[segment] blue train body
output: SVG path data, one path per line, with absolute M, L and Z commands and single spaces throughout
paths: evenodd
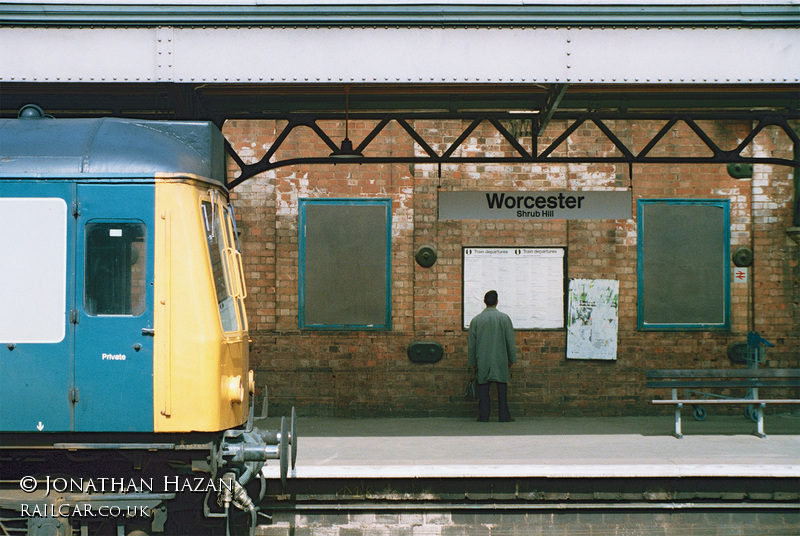
M 33 498 L 21 490 L 22 479 L 32 474 L 89 478 L 174 479 L 200 470 L 218 484 L 195 504 L 206 518 L 228 518 L 236 508 L 249 511 L 253 531 L 257 507 L 243 487 L 256 478 L 265 479 L 261 471 L 267 459 L 280 459 L 282 481 L 296 455 L 294 411 L 290 431 L 284 419 L 279 432 L 259 431 L 254 425 L 254 378 L 250 367 L 243 270 L 225 178 L 224 136 L 213 124 L 202 122 L 162 122 L 115 119 L 33 119 L 0 120 L 0 306 L 0 471 L 0 533 L 15 531 L 37 536 L 89 531 L 92 520 L 60 516 L 58 497 L 37 497 L 37 505 L 54 515 L 19 516 Z M 145 508 L 159 515 L 129 522 L 137 531 L 164 532 L 176 493 L 107 493 L 100 491 L 75 500 L 78 507 L 101 503 L 124 508 Z M 86 451 L 75 468 L 68 452 Z
M 221 187 L 224 176 L 223 139 L 218 129 L 209 123 L 147 122 L 105 118 L 92 120 L 23 119 L 0 121 L 0 204 L 5 231 L 5 268 L 2 283 L 4 307 L 0 311 L 0 343 L 4 344 L 0 385 L 0 431 L 120 431 L 153 432 L 153 337 L 148 335 L 154 328 L 154 247 L 156 176 L 171 173 L 209 178 Z

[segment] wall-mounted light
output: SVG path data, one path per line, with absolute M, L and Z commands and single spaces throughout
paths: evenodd
M 345 160 L 353 160 L 363 158 L 363 154 L 355 150 L 351 141 L 348 136 L 349 112 L 349 87 L 345 87 L 345 94 L 346 99 L 345 106 L 345 138 L 342 140 L 341 147 L 334 150 L 330 155 L 331 158 Z

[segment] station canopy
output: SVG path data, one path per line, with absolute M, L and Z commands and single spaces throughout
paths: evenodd
M 228 119 L 286 119 L 289 125 L 319 125 L 321 120 L 359 116 L 409 125 L 411 120 L 427 117 L 503 122 L 514 113 L 529 120 L 535 133 L 554 118 L 602 123 L 613 118 L 655 117 L 676 120 L 751 120 L 755 126 L 778 125 L 797 143 L 795 127 L 800 107 L 800 5 L 795 1 L 675 1 L 635 2 L 594 0 L 549 2 L 536 0 L 408 2 L 246 0 L 224 2 L 197 0 L 103 2 L 91 1 L 0 2 L 0 117 L 15 117 L 20 107 L 33 102 L 55 117 L 111 116 L 146 119 L 210 120 L 221 126 Z M 713 162 L 742 161 L 740 155 L 711 150 Z M 635 163 L 647 160 L 621 149 L 624 162 Z M 520 161 L 541 160 L 535 150 L 526 150 Z M 269 168 L 269 162 L 246 172 L 251 175 Z M 330 137 L 323 133 L 323 141 L 336 148 Z M 431 153 L 431 161 L 445 161 Z

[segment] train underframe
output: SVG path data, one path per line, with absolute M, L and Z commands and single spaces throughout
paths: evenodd
M 296 415 L 293 409 L 290 421 L 283 417 L 279 431 L 263 431 L 251 425 L 218 433 L 161 434 L 144 437 L 140 434 L 49 434 L 45 443 L 40 435 L 4 434 L 0 439 L 0 535 L 53 536 L 96 535 L 133 536 L 202 534 L 215 535 L 252 534 L 259 521 L 259 503 L 267 491 L 268 484 L 261 471 L 268 460 L 278 460 L 281 467 L 281 485 L 285 486 L 288 469 L 296 461 Z

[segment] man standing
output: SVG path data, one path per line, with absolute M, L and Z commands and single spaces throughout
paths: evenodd
M 508 315 L 497 310 L 498 296 L 497 291 L 491 290 L 485 294 L 484 301 L 486 308 L 470 322 L 468 337 L 468 364 L 477 370 L 477 386 L 479 406 L 479 414 L 478 421 L 485 422 L 489 419 L 491 404 L 489 394 L 491 383 L 497 387 L 500 423 L 514 420 L 510 415 L 507 403 L 507 386 L 509 379 L 509 366 L 517 362 L 513 325 Z

